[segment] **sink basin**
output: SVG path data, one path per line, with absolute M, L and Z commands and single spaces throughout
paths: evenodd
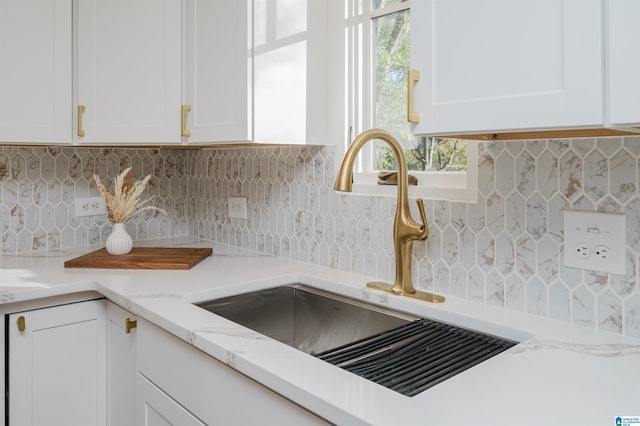
M 389 310 L 297 284 L 293 284 L 197 303 L 200 307 L 295 348 L 309 354 L 314 355 L 411 322 L 418 318 Z
M 407 396 L 413 396 L 514 346 L 516 342 L 441 322 L 417 317 L 298 284 L 293 284 L 197 303 L 200 307 L 339 367 Z

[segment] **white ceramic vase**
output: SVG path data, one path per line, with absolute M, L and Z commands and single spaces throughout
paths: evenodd
M 107 238 L 106 245 L 106 249 L 109 254 L 114 255 L 123 255 L 128 253 L 132 251 L 133 246 L 133 242 L 132 238 L 128 233 L 125 228 L 123 223 L 115 223 L 111 235 Z

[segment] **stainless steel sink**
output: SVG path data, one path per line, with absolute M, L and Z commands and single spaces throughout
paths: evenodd
M 413 396 L 445 380 L 494 356 L 516 344 L 516 342 L 441 322 L 417 317 L 297 284 L 293 284 L 197 303 L 200 307 L 388 388 L 407 396 Z
M 199 303 L 197 305 L 207 310 L 237 323 L 309 354 L 315 354 L 347 344 L 414 321 L 416 317 L 393 311 L 301 285 L 295 284 L 251 292 Z

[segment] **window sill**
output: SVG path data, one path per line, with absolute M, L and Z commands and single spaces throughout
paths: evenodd
M 418 186 L 409 186 L 409 198 L 414 199 L 419 198 L 437 200 L 443 200 L 456 202 L 477 203 L 477 188 L 438 188 Z M 382 196 L 397 197 L 397 187 L 394 185 L 375 185 L 354 183 L 352 194 L 356 195 L 377 196 Z
M 435 172 L 407 171 L 418 179 L 418 186 L 409 186 L 409 199 L 421 198 L 429 200 L 440 200 L 456 202 L 461 202 L 477 204 L 478 185 L 477 181 L 478 173 L 478 147 L 476 141 L 467 141 L 467 172 Z M 353 194 L 360 195 L 397 197 L 397 187 L 393 185 L 378 185 L 378 171 L 353 172 Z

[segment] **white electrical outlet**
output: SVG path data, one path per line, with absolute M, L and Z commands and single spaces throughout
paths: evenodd
M 604 245 L 599 245 L 595 247 L 594 255 L 598 258 L 606 262 L 609 258 L 609 253 L 610 251 L 608 247 Z
M 228 214 L 229 218 L 247 219 L 246 197 L 228 197 Z
M 75 217 L 103 215 L 106 214 L 106 208 L 104 200 L 102 197 L 89 197 L 85 198 L 77 198 L 75 201 Z
M 576 247 L 576 256 L 581 259 L 589 259 L 591 255 L 591 250 L 588 244 L 584 243 L 579 243 Z
M 626 259 L 625 254 L 626 239 L 625 228 L 625 214 L 617 214 L 577 211 L 564 210 L 564 266 L 615 274 L 625 274 Z

